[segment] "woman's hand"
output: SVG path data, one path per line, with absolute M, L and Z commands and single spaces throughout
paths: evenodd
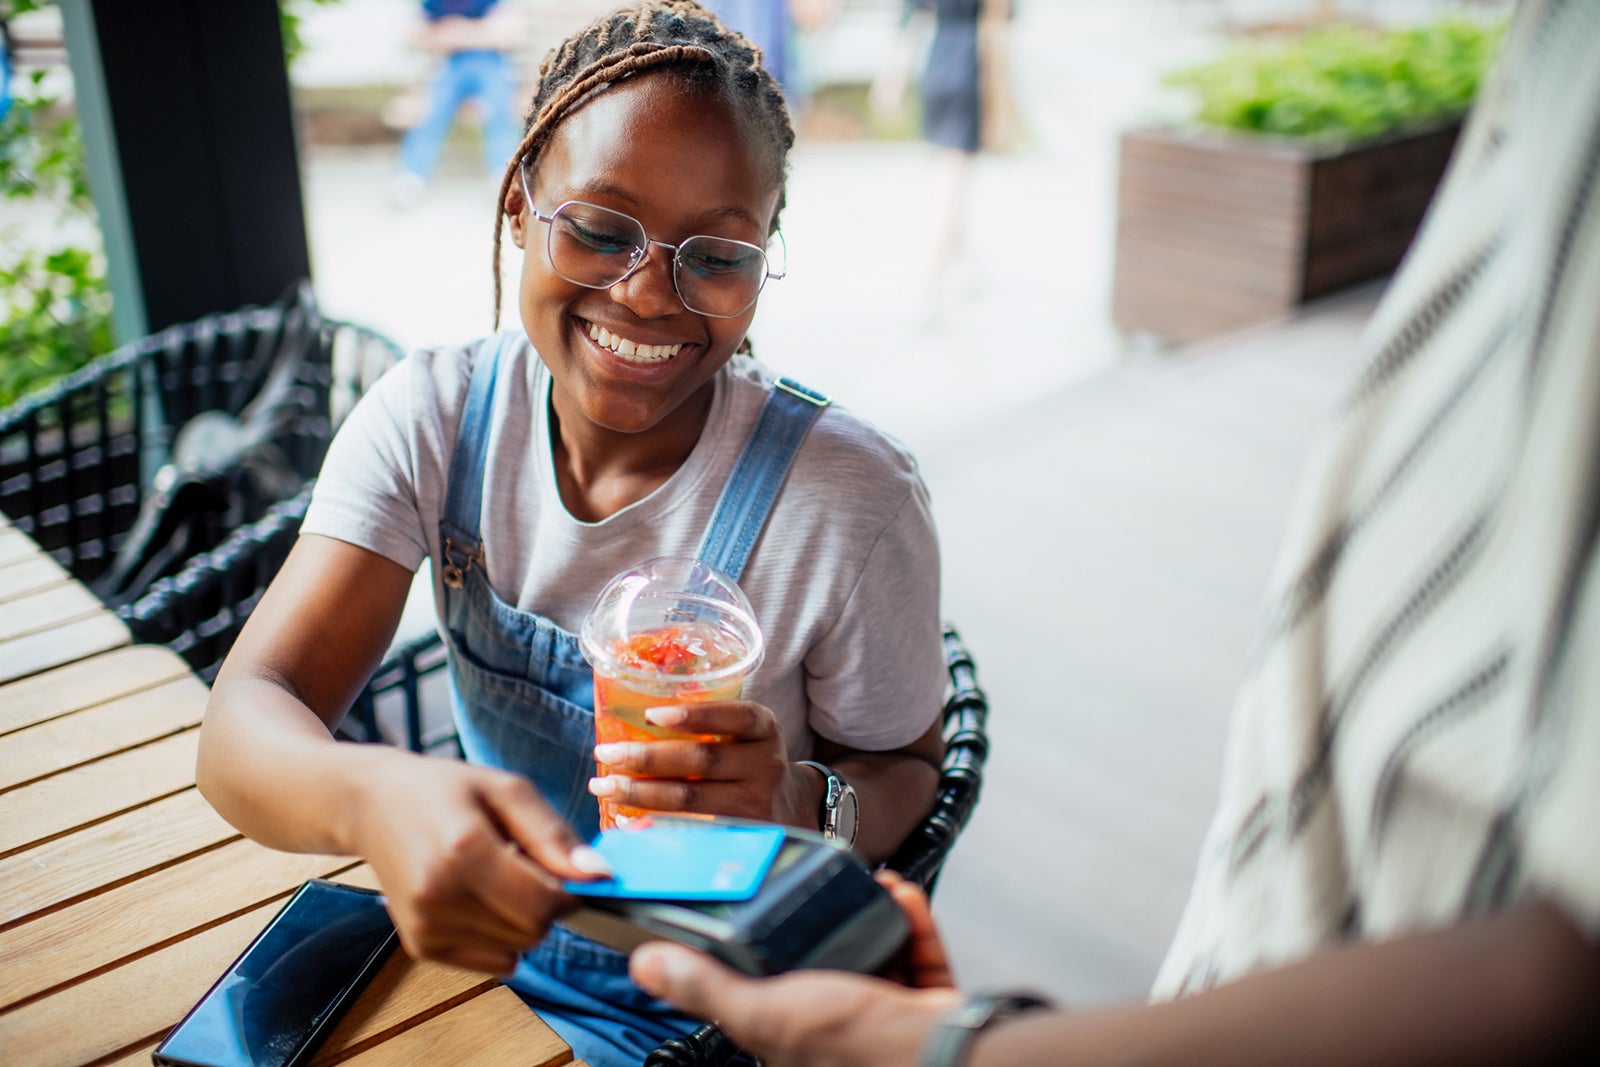
M 596 745 L 595 757 L 614 772 L 591 780 L 590 793 L 625 806 L 657 811 L 724 815 L 784 823 L 816 830 L 822 783 L 815 772 L 791 763 L 774 713 L 765 706 L 749 701 L 724 701 L 651 708 L 645 713 L 648 722 L 683 734 L 716 735 L 722 740 L 669 739 Z
M 404 947 L 410 956 L 500 975 L 510 974 L 519 956 L 543 937 L 551 921 L 572 908 L 575 901 L 559 887 L 564 879 L 590 880 L 607 872 L 603 858 L 581 843 L 526 779 L 502 771 L 383 750 L 350 829 L 351 850 L 373 865 Z
M 877 1067 L 914 1067 L 927 1034 L 939 1015 L 960 999 L 954 989 L 911 990 L 884 980 L 836 971 L 804 970 L 768 979 L 752 979 L 739 974 L 700 953 L 675 944 L 653 942 L 637 948 L 630 960 L 630 974 L 642 988 L 699 1018 L 713 1019 L 739 1046 L 760 1057 L 767 1067 L 843 1067 L 862 1064 Z
M 958 1000 L 947 955 L 923 890 L 890 871 L 879 871 L 876 877 L 905 912 L 911 929 L 905 948 L 885 972 L 902 984 L 840 972 L 809 970 L 765 980 L 747 979 L 696 951 L 658 941 L 640 947 L 630 959 L 630 971 L 638 985 L 697 1017 L 712 1019 L 739 1044 L 771 1067 L 843 1067 L 847 1065 L 914 1065 L 935 1019 Z

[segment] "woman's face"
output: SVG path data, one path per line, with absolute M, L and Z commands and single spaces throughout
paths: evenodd
M 599 93 L 559 124 L 527 179 L 535 207 L 547 215 L 568 200 L 580 200 L 637 218 L 650 239 L 674 245 L 701 233 L 765 246 L 779 191 L 771 172 L 728 104 L 717 93 L 694 90 L 664 72 L 628 79 Z M 735 318 L 713 318 L 687 310 L 674 287 L 670 252 L 652 244 L 640 269 L 609 289 L 590 289 L 565 280 L 552 267 L 547 251 L 547 224 L 533 220 L 516 182 L 510 199 L 513 241 L 524 253 L 518 303 L 526 333 L 553 375 L 558 418 L 580 417 L 608 430 L 629 434 L 651 431 L 704 389 L 740 346 L 754 313 L 754 305 Z

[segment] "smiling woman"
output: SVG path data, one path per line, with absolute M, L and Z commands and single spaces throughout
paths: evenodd
M 550 229 L 550 243 L 527 240 L 532 211 L 520 187 L 509 195 L 512 240 L 524 253 L 519 305 L 526 330 L 555 379 L 552 402 L 562 444 L 583 458 L 562 492 L 569 509 L 603 517 L 588 489 L 603 497 L 623 478 L 631 488 L 609 498 L 613 510 L 656 488 L 685 457 L 698 439 L 710 398 L 711 379 L 734 356 L 754 315 L 755 292 L 735 286 L 707 287 L 713 295 L 733 287 L 735 295 L 713 315 L 690 309 L 679 292 L 680 256 L 651 244 L 624 269 L 605 290 L 560 270 L 576 258 L 566 227 Z M 668 72 L 652 72 L 625 81 L 572 114 L 549 141 L 535 166 L 528 196 L 561 203 L 604 201 L 614 217 L 623 207 L 647 216 L 650 228 L 681 245 L 742 243 L 750 248 L 768 232 L 778 191 L 742 136 L 731 105 L 721 95 L 683 86 Z M 675 350 L 669 360 L 640 358 L 639 348 Z M 601 344 L 589 336 L 595 327 L 621 339 L 615 346 Z
M 409 357 L 366 395 L 335 438 L 296 547 L 218 675 L 203 734 L 200 776 L 207 797 L 244 832 L 280 849 L 356 853 L 372 863 L 409 953 L 501 975 L 594 1067 L 639 1063 L 655 1045 L 697 1024 L 634 987 L 622 956 L 552 924 L 574 901 L 551 886 L 596 875 L 597 798 L 646 810 L 731 815 L 822 830 L 837 814 L 825 798 L 850 787 L 859 801 L 858 851 L 883 861 L 931 806 L 942 746 L 937 724 L 945 682 L 940 639 L 938 550 L 925 490 L 914 461 L 898 444 L 824 398 L 756 363 L 745 340 L 765 282 L 782 274 L 770 264 L 793 133 L 778 89 L 749 43 L 688 0 L 664 0 L 623 9 L 588 26 L 546 58 L 522 139 L 496 200 L 496 278 L 502 231 L 521 253 L 517 330 Z M 740 699 L 677 707 L 677 730 L 698 739 L 611 754 L 596 774 L 592 676 L 574 632 L 611 576 L 659 556 L 698 556 L 727 572 L 750 598 L 767 650 Z M 329 734 L 386 648 L 415 569 L 431 559 L 466 765 L 332 743 Z

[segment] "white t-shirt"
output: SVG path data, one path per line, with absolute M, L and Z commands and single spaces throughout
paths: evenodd
M 904 746 L 923 734 L 939 715 L 945 680 L 939 631 L 939 560 L 927 495 L 912 457 L 895 442 L 836 405 L 825 410 L 805 438 L 741 582 L 763 628 L 766 650 L 762 665 L 747 682 L 746 697 L 772 708 L 782 725 L 790 759 L 812 752 L 814 733 L 851 748 L 880 751 Z M 548 371 L 524 339 L 500 368 L 486 450 L 480 527 L 489 582 L 503 601 L 576 632 L 599 590 L 614 574 L 655 556 L 694 556 L 723 487 L 765 400 L 771 373 L 749 358 L 736 356 L 716 377 L 706 429 L 682 467 L 652 494 L 597 523 L 575 520 L 560 500 L 552 459 Z M 440 530 L 457 427 L 476 354 L 494 351 L 492 339 L 460 349 L 418 351 L 389 371 L 355 407 L 332 443 L 302 529 L 369 549 L 411 570 L 440 555 Z M 443 589 L 435 566 L 435 600 L 442 607 Z

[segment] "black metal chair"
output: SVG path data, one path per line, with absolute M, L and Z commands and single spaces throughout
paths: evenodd
M 273 305 L 218 314 L 162 331 L 101 357 L 74 374 L 0 412 L 0 510 L 122 616 L 137 640 L 173 646 L 208 682 L 295 537 L 308 493 L 337 425 L 366 387 L 401 356 L 397 344 L 368 329 L 321 316 L 309 285 L 300 282 Z
M 179 654 L 204 681 L 211 683 L 248 617 L 293 547 L 309 504 L 313 482 L 308 482 L 295 496 L 271 506 L 265 515 L 232 531 L 216 548 L 191 556 L 175 574 L 153 580 L 139 597 L 114 609 L 138 643 L 161 643 Z
M 949 852 L 968 821 L 979 797 L 988 750 L 988 699 L 977 683 L 975 665 L 956 630 L 947 624 L 944 630 L 945 655 L 952 687 L 943 709 L 943 729 L 946 751 L 933 808 L 884 866 L 932 891 Z M 726 1067 L 741 1051 L 714 1023 L 706 1023 L 686 1036 L 665 1041 L 646 1058 L 644 1067 Z
M 346 736 L 401 744 L 415 752 L 459 757 L 462 752 L 449 719 L 440 718 L 430 723 L 424 715 L 424 708 L 448 708 L 447 656 L 439 633 L 431 630 L 392 648 L 359 696 L 348 717 L 355 723 L 344 727 Z

